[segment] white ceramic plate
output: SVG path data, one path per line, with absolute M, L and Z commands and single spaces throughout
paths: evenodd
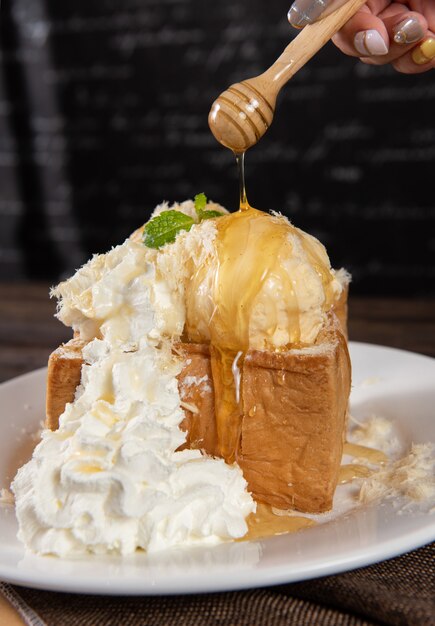
M 0 579 L 37 588 L 72 592 L 133 595 L 211 592 L 285 583 L 334 574 L 390 558 L 435 540 L 435 516 L 414 507 L 402 509 L 394 500 L 349 509 L 350 487 L 344 486 L 337 489 L 334 515 L 325 518 L 324 523 L 297 533 L 254 542 L 225 543 L 213 548 L 179 549 L 148 556 L 142 552 L 130 557 L 89 557 L 71 560 L 64 560 L 27 554 L 16 538 L 17 526 L 13 507 L 0 505 Z M 353 366 L 353 387 L 351 399 L 351 413 L 359 420 L 363 420 L 373 413 L 395 421 L 396 431 L 405 450 L 412 443 L 435 442 L 435 360 L 421 355 L 373 345 L 350 343 Z M 44 417 L 45 369 L 41 369 L 0 385 L 0 487 L 8 487 L 17 468 L 30 456 L 33 444 L 31 437 Z

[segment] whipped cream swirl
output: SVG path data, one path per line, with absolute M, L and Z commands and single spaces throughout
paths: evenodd
M 151 552 L 177 545 L 211 544 L 243 536 L 247 531 L 246 517 L 256 508 L 239 467 L 205 455 L 197 450 L 176 451 L 185 440 L 185 434 L 179 427 L 184 417 L 180 404 L 177 376 L 183 363 L 171 350 L 171 340 L 182 332 L 185 314 L 180 293 L 169 287 L 158 267 L 165 260 L 132 239 L 127 241 L 104 255 L 96 256 L 70 279 L 56 288 L 55 293 L 61 300 L 58 316 L 89 340 L 84 350 L 81 382 L 73 402 L 66 406 L 57 431 L 45 430 L 30 462 L 20 469 L 13 483 L 20 538 L 33 552 L 63 556 L 84 552 L 129 554 L 139 548 Z

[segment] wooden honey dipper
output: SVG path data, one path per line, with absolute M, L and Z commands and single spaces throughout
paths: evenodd
M 305 27 L 287 47 L 271 67 L 258 76 L 232 85 L 215 100 L 211 108 L 208 119 L 210 129 L 218 142 L 239 154 L 256 144 L 269 128 L 273 119 L 277 97 L 281 89 L 300 68 L 304 66 L 357 11 L 367 0 L 348 0 L 345 4 L 319 21 Z

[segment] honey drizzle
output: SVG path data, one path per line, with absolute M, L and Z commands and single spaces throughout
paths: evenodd
M 249 325 L 255 300 L 267 279 L 275 277 L 282 291 L 280 295 L 284 308 L 292 313 L 292 328 L 290 344 L 298 344 L 300 340 L 299 309 L 292 282 L 281 264 L 282 257 L 280 253 L 284 246 L 291 246 L 289 235 L 293 228 L 284 219 L 274 218 L 261 211 L 249 207 L 219 219 L 217 223 L 218 234 L 217 243 L 218 267 L 215 279 L 214 300 L 217 307 L 210 330 L 215 336 L 214 344 L 223 346 L 236 352 L 246 350 L 249 346 Z M 278 322 L 275 314 L 272 319 L 268 333 L 273 336 Z
M 223 457 L 227 463 L 233 463 L 236 459 L 240 438 L 243 413 L 241 397 L 241 380 L 239 386 L 239 402 L 237 399 L 237 395 L 233 372 L 233 365 L 238 353 L 232 350 L 226 349 L 214 344 L 212 338 L 211 361 L 212 374 L 215 390 L 215 406 L 217 441 L 217 454 Z
M 215 271 L 211 278 L 207 266 L 198 267 L 190 283 L 187 299 L 187 328 L 189 341 L 201 342 L 203 334 L 210 333 L 212 371 L 216 389 L 215 406 L 217 437 L 217 452 L 230 464 L 236 460 L 239 447 L 243 409 L 243 383 L 237 391 L 233 372 L 235 360 L 239 354 L 239 367 L 242 372 L 244 356 L 250 347 L 250 325 L 259 295 L 266 282 L 270 280 L 269 287 L 281 304 L 278 308 L 274 297 L 261 299 L 262 310 L 255 312 L 268 321 L 268 327 L 264 329 L 257 345 L 258 349 L 275 344 L 274 334 L 280 326 L 279 316 L 284 309 L 288 320 L 286 344 L 282 349 L 300 347 L 299 307 L 292 281 L 286 270 L 286 261 L 291 257 L 293 245 L 301 245 L 322 280 L 327 299 L 325 311 L 332 301 L 331 275 L 321 256 L 321 244 L 311 237 L 295 228 L 284 218 L 268 214 L 251 207 L 246 194 L 244 163 L 244 153 L 235 154 L 239 176 L 239 211 L 224 216 L 216 220 L 217 236 L 216 244 L 217 260 Z M 195 313 L 196 307 L 195 293 L 209 293 L 213 306 L 210 320 L 205 320 Z
M 239 181 L 239 210 L 242 211 L 251 208 L 247 199 L 245 180 L 245 166 L 244 168 L 245 152 L 239 153 L 234 152 L 235 157 L 237 166 Z
M 345 484 L 351 482 L 357 478 L 366 478 L 372 474 L 372 471 L 367 467 L 363 465 L 355 464 L 345 464 L 340 466 L 338 480 L 338 484 Z
M 218 269 L 215 277 L 214 292 L 215 311 L 210 329 L 211 341 L 216 350 L 212 351 L 213 376 L 218 378 L 224 385 L 216 404 L 217 429 L 220 454 L 229 462 L 235 461 L 239 440 L 242 409 L 237 401 L 232 367 L 238 353 L 242 352 L 241 361 L 249 348 L 251 315 L 257 298 L 265 282 L 271 277 L 276 276 L 277 285 L 281 285 L 283 306 L 291 313 L 291 344 L 298 344 L 300 340 L 299 309 L 292 282 L 282 266 L 280 251 L 289 244 L 289 235 L 292 228 L 284 219 L 274 218 L 247 205 L 239 211 L 221 218 L 217 222 L 218 236 L 217 241 Z M 273 306 L 268 313 L 270 324 L 268 333 L 272 337 L 278 325 L 277 310 Z M 247 197 L 242 191 L 242 199 Z
M 325 267 L 324 263 L 321 258 L 316 249 L 322 245 L 317 240 L 306 233 L 299 231 L 302 236 L 300 240 L 303 248 L 312 266 L 321 278 L 325 290 L 326 300 L 326 308 L 330 308 L 334 300 L 334 295 L 331 286 L 331 278 L 329 272 L 329 268 Z M 248 211 L 251 207 L 247 198 L 245 176 L 245 152 L 238 153 L 234 152 L 236 161 L 239 181 L 239 211 Z M 293 227 L 294 230 L 300 230 Z
M 249 324 L 254 302 L 264 283 L 270 275 L 275 273 L 284 287 L 282 297 L 287 299 L 288 310 L 293 311 L 291 345 L 298 345 L 300 341 L 299 312 L 297 301 L 292 284 L 280 263 L 280 251 L 289 239 L 289 233 L 298 230 L 286 222 L 281 222 L 251 207 L 247 198 L 245 180 L 244 153 L 235 154 L 239 178 L 239 211 L 220 219 L 218 223 L 218 270 L 215 281 L 213 324 L 209 325 L 211 333 L 213 378 L 220 381 L 221 392 L 216 400 L 216 416 L 219 453 L 230 463 L 237 459 L 243 412 L 242 395 L 236 389 L 234 370 L 236 359 L 240 359 L 242 368 L 244 355 L 249 348 Z M 247 518 L 248 532 L 241 540 L 253 540 L 275 535 L 287 534 L 315 525 L 316 521 L 303 516 L 274 512 L 271 506 L 264 503 L 257 503 L 257 510 Z M 334 297 L 331 286 L 331 277 L 321 258 L 318 248 L 321 244 L 308 235 L 299 231 L 301 244 L 310 262 L 322 280 L 326 298 L 325 310 L 332 305 Z M 354 444 L 345 443 L 344 454 L 365 458 L 373 464 L 384 464 L 388 458 L 380 451 Z M 340 467 L 338 484 L 349 483 L 356 478 L 367 478 L 372 471 L 364 465 L 347 464 Z
M 363 458 L 373 464 L 378 465 L 382 465 L 387 463 L 388 459 L 387 455 L 383 452 L 379 450 L 356 444 L 345 442 L 343 449 L 343 454 L 349 455 L 358 458 Z

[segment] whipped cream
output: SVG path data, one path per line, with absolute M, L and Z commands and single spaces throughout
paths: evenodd
M 89 342 L 84 349 L 81 382 L 73 402 L 67 405 L 56 431 L 44 430 L 30 462 L 19 470 L 12 486 L 15 497 L 20 539 L 34 552 L 63 556 L 84 552 L 129 554 L 138 548 L 151 552 L 178 545 L 210 544 L 241 537 L 247 532 L 246 518 L 256 507 L 239 467 L 205 455 L 197 450 L 176 450 L 187 438 L 179 426 L 184 418 L 177 380 L 183 362 L 171 351 L 171 341 L 180 337 L 185 324 L 184 285 L 179 272 L 188 275 L 210 250 L 214 227 L 212 222 L 205 222 L 180 235 L 175 243 L 157 251 L 148 249 L 132 238 L 104 255 L 95 256 L 70 279 L 52 291 L 60 299 L 58 317 Z

